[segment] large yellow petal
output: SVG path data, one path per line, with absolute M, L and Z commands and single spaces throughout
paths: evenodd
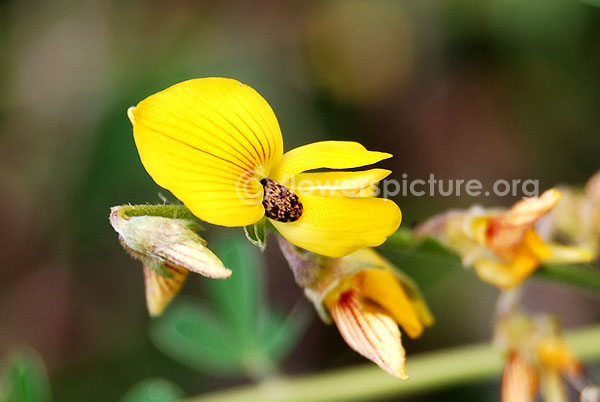
M 155 181 L 185 203 L 196 216 L 210 223 L 227 226 L 241 226 L 253 223 L 260 219 L 264 212 L 261 202 L 263 194 L 262 187 L 255 179 L 267 175 L 272 165 L 278 163 L 282 154 L 283 144 L 278 122 L 268 103 L 253 89 L 234 80 L 222 78 L 206 78 L 185 81 L 147 98 L 127 112 L 134 126 L 134 137 L 143 165 Z
M 401 211 L 393 201 L 386 199 L 366 197 L 359 197 L 355 198 L 347 197 L 338 198 L 304 195 L 299 197 L 303 205 L 303 213 L 299 220 L 285 223 L 271 220 L 271 222 L 281 235 L 293 244 L 318 254 L 333 257 L 342 257 L 362 248 L 378 246 L 397 230 L 401 220 Z
M 305 145 L 294 149 L 284 154 L 280 162 L 271 173 L 270 177 L 284 184 L 292 177 L 300 173 L 310 170 L 323 168 L 338 169 L 343 169 L 360 167 L 373 164 L 385 159 L 390 158 L 391 154 L 366 150 L 360 143 L 347 141 L 323 141 Z
M 384 169 L 371 169 L 369 170 L 353 172 L 341 171 L 318 172 L 312 173 L 301 173 L 293 177 L 289 185 L 290 189 L 301 196 L 302 194 L 336 197 L 351 196 L 373 196 L 377 195 L 377 189 L 376 184 L 392 172 Z

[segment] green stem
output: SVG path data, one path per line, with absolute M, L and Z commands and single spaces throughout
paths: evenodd
M 600 270 L 588 265 L 544 265 L 537 270 L 532 276 L 535 278 L 545 279 L 577 286 L 600 292 Z
M 373 364 L 357 367 L 335 370 L 315 375 L 271 378 L 261 383 L 248 385 L 187 399 L 183 402 L 227 402 L 264 401 L 291 402 L 371 400 L 377 398 L 405 396 L 432 391 L 451 386 L 485 380 L 500 378 L 503 362 L 501 353 L 489 343 L 466 346 L 428 353 L 408 358 L 408 371 L 410 379 L 404 382 L 384 372 Z M 566 339 L 575 354 L 582 360 L 591 360 L 600 358 L 600 324 L 568 333 Z
M 154 216 L 178 219 L 197 219 L 189 210 L 188 208 L 183 205 L 124 205 L 120 207 L 124 215 L 128 217 L 137 216 Z

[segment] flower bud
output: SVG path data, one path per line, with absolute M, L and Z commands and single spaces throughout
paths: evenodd
M 195 221 L 186 219 L 167 218 L 158 216 L 128 216 L 125 211 L 136 207 L 126 206 L 120 206 L 111 208 L 110 223 L 118 234 L 121 244 L 130 255 L 143 263 L 145 280 L 147 305 L 151 316 L 159 315 L 181 288 L 189 271 L 197 273 L 210 278 L 223 279 L 231 276 L 231 271 L 223 266 L 222 262 L 206 247 L 206 242 L 194 231 Z

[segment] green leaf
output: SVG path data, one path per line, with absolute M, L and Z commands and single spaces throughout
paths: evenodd
M 451 269 L 464 269 L 459 256 L 447 248 L 434 238 L 428 237 L 421 239 L 415 238 L 410 232 L 403 230 L 391 236 L 385 244 L 377 249 L 400 269 L 417 282 L 423 288 L 441 280 L 451 273 Z
M 287 316 L 271 311 L 266 321 L 266 325 L 262 328 L 262 343 L 265 353 L 271 357 L 273 361 L 278 361 L 284 357 L 298 342 L 307 329 L 314 316 L 311 306 L 307 303 L 302 303 Z
M 598 7 L 600 7 L 600 0 L 581 0 L 585 3 Z
M 212 243 L 213 252 L 222 260 L 224 265 L 234 272 L 229 279 L 220 281 L 206 281 L 207 292 L 219 318 L 228 329 L 235 342 L 248 348 L 255 348 L 259 335 L 258 330 L 260 322 L 264 316 L 266 308 L 263 296 L 264 273 L 263 269 L 264 261 L 262 255 L 252 246 L 240 236 L 229 234 L 218 239 Z
M 274 372 L 274 363 L 283 357 L 297 342 L 301 334 L 308 326 L 310 315 L 306 310 L 295 309 L 287 318 L 270 311 L 265 301 L 263 258 L 262 254 L 242 237 L 238 231 L 237 235 L 228 234 L 211 242 L 211 247 L 224 264 L 233 271 L 231 278 L 224 280 L 204 280 L 212 309 L 210 313 L 198 305 L 190 303 L 177 303 L 155 322 L 151 335 L 157 347 L 172 358 L 201 371 L 221 375 L 236 375 L 245 374 L 254 378 L 261 378 Z
M 122 399 L 121 402 L 169 402 L 176 401 L 184 395 L 181 389 L 175 384 L 167 380 L 159 378 L 147 379 L 133 386 Z
M 3 381 L 2 380 L 4 390 L 0 389 L 0 401 L 21 402 L 47 402 L 51 401 L 50 385 L 44 364 L 41 358 L 36 352 L 31 349 L 17 351 L 9 357 Z
M 258 247 L 262 252 L 266 247 L 266 231 L 265 226 L 266 218 L 263 218 L 262 220 L 252 225 L 244 226 L 244 232 L 247 239 L 254 245 Z
M 533 273 L 533 277 L 536 278 L 554 281 L 579 287 L 597 292 L 600 292 L 600 270 L 598 270 L 597 266 L 586 264 L 567 264 L 563 265 L 559 264 L 546 264 L 548 265 L 543 265 Z
M 151 329 L 151 337 L 158 348 L 164 353 L 174 359 L 198 370 L 203 372 L 224 375 L 236 374 L 240 371 L 239 362 L 239 357 L 241 353 L 240 346 L 233 341 L 228 328 L 222 325 L 212 314 L 195 304 L 181 301 L 172 306 L 169 312 L 157 319 Z

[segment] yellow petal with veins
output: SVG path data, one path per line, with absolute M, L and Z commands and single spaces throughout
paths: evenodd
M 391 171 L 383 169 L 371 169 L 366 171 L 348 172 L 333 171 L 327 172 L 301 173 L 293 177 L 288 185 L 296 194 L 303 195 L 302 194 L 336 197 L 341 197 L 348 196 L 352 197 L 371 196 L 376 195 L 377 189 L 376 184 L 389 175 Z
M 363 248 L 345 258 L 358 262 L 371 264 L 379 272 L 384 272 L 393 276 L 380 276 L 374 277 L 369 285 L 362 290 L 365 294 L 383 306 L 390 302 L 377 300 L 377 298 L 382 299 L 379 289 L 389 286 L 388 281 L 402 290 L 402 294 L 410 304 L 408 310 L 412 312 L 402 319 L 399 318 L 400 314 L 392 313 L 394 318 L 398 318 L 397 322 L 406 330 L 410 337 L 418 337 L 422 331 L 422 328 L 432 326 L 435 320 L 417 286 L 409 277 L 405 275 L 391 263 L 373 249 L 367 248 Z M 408 317 L 413 317 L 413 312 L 418 322 L 418 325 L 410 324 L 413 320 Z M 421 330 L 412 330 L 408 328 L 419 328 L 420 326 Z M 396 308 L 391 305 L 390 310 Z M 360 271 L 357 276 L 361 275 Z
M 152 178 L 161 186 L 169 190 L 178 198 L 199 218 L 210 223 L 226 226 L 244 226 L 258 221 L 264 214 L 262 203 L 262 187 L 256 179 L 262 178 L 282 157 L 283 143 L 277 119 L 267 102 L 253 89 L 235 80 L 222 78 L 204 78 L 185 81 L 147 98 L 127 112 L 134 127 L 134 137 L 142 163 Z
M 329 311 L 340 333 L 348 345 L 357 352 L 375 363 L 389 373 L 402 379 L 407 379 L 405 363 L 405 352 L 401 343 L 401 335 L 397 325 L 391 317 L 375 309 L 371 309 L 362 303 L 356 291 L 350 290 L 341 295 L 337 303 L 331 306 Z
M 522 241 L 527 232 L 532 229 L 538 220 L 550 211 L 560 200 L 561 194 L 558 190 L 550 189 L 543 193 L 542 196 L 525 199 L 517 203 L 507 211 L 496 216 L 490 219 L 489 226 L 487 230 L 487 244 L 490 249 L 503 258 L 509 259 Z
M 189 271 L 183 268 L 166 264 L 164 266 L 170 277 L 163 276 L 157 273 L 152 269 L 145 265 L 144 270 L 146 301 L 149 314 L 154 317 L 160 315 L 166 307 L 180 290 L 187 276 Z
M 181 239 L 180 241 L 169 243 L 157 243 L 153 250 L 156 256 L 172 265 L 176 265 L 184 268 L 192 272 L 197 273 L 209 278 L 218 279 L 224 279 L 231 276 L 232 271 L 225 267 L 219 258 L 210 250 L 198 242 L 194 239 Z
M 382 269 L 370 269 L 362 271 L 357 275 L 359 280 L 359 286 L 362 295 L 376 303 L 398 323 L 412 339 L 421 335 L 424 329 L 406 293 L 392 272 Z
M 346 197 L 339 198 L 305 195 L 300 197 L 304 209 L 301 217 L 297 221 L 284 223 L 270 220 L 280 234 L 293 244 L 318 254 L 333 257 L 342 257 L 362 248 L 378 246 L 397 230 L 401 220 L 401 211 L 393 201 L 379 198 L 365 197 L 350 198 Z
M 534 368 L 528 361 L 516 354 L 509 356 L 503 371 L 501 389 L 501 402 L 533 402 L 538 391 L 539 383 L 538 376 Z
M 296 148 L 284 154 L 279 164 L 271 172 L 270 177 L 285 185 L 294 175 L 307 171 L 322 168 L 337 169 L 344 169 L 360 167 L 370 165 L 391 157 L 391 154 L 381 152 L 369 151 L 360 144 L 356 142 L 344 141 L 323 141 L 309 144 Z

